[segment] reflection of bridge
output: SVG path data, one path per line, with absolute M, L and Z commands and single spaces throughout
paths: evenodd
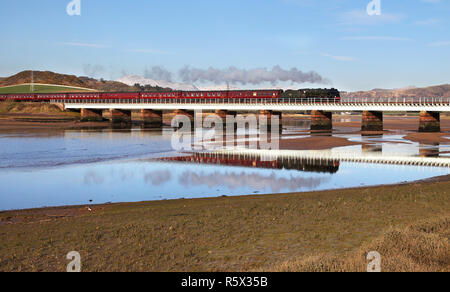
M 289 99 L 256 99 L 156 99 L 134 100 L 130 99 L 108 100 L 53 100 L 53 102 L 63 104 L 65 109 L 80 110 L 83 120 L 93 120 L 105 118 L 118 122 L 131 121 L 133 111 L 137 119 L 149 124 L 162 125 L 162 111 L 174 111 L 175 114 L 187 116 L 193 120 L 195 115 L 193 111 L 215 111 L 222 119 L 230 115 L 235 116 L 237 111 L 245 112 L 258 111 L 262 115 L 270 116 L 274 115 L 281 116 L 283 112 L 298 112 L 311 111 L 312 130 L 332 130 L 332 112 L 363 112 L 362 130 L 369 131 L 383 131 L 383 112 L 420 112 L 420 131 L 440 131 L 440 112 L 450 112 L 450 98 L 427 98 L 410 100 L 406 98 L 396 98 L 381 100 L 354 101 L 350 100 L 338 102 L 340 101 Z
M 182 162 L 201 164 L 208 164 L 245 167 L 275 169 L 283 169 L 304 171 L 311 172 L 315 172 L 336 173 L 339 169 L 340 162 L 336 160 L 319 160 L 299 158 L 280 157 L 274 160 L 270 161 L 263 160 L 261 156 L 256 155 L 248 156 L 250 155 L 209 153 L 194 153 L 188 156 L 170 157 L 157 159 L 161 161 Z
M 245 159 L 254 159 L 258 157 L 263 160 L 267 161 L 274 160 L 281 160 L 286 162 L 298 160 L 306 164 L 323 163 L 338 163 L 346 162 L 379 164 L 405 165 L 418 166 L 443 167 L 450 167 L 450 157 L 424 157 L 408 156 L 384 155 L 380 152 L 363 153 L 363 154 L 355 152 L 344 152 L 331 150 L 309 151 L 281 150 L 262 150 L 240 149 L 234 150 L 218 150 L 212 155 L 236 155 Z

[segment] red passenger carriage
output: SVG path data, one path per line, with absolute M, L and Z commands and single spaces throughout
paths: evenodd
M 257 99 L 261 100 L 268 99 L 276 99 L 283 98 L 283 90 L 268 89 L 270 90 L 230 90 L 208 91 L 174 91 L 152 92 L 87 92 L 69 93 L 35 94 L 12 94 L 0 95 L 0 100 L 10 99 L 20 101 L 58 101 L 69 100 L 82 102 L 84 100 L 108 100 L 111 102 L 118 100 L 133 100 L 166 99 L 240 99 L 244 102 L 250 99 Z

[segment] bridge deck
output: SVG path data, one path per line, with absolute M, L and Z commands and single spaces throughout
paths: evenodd
M 250 100 L 242 103 L 240 100 L 230 99 L 219 100 L 211 99 L 180 99 L 176 100 L 172 99 L 161 99 L 129 100 L 72 100 L 52 101 L 56 103 L 63 103 L 66 109 L 114 109 L 135 110 L 142 109 L 165 110 L 185 109 L 186 110 L 203 110 L 208 111 L 222 109 L 220 110 L 241 111 L 252 111 L 267 110 L 287 112 L 310 111 L 314 110 L 323 111 L 343 112 L 360 111 L 405 112 L 418 112 L 422 111 L 439 112 L 450 112 L 450 99 L 425 99 L 412 102 L 397 100 L 383 102 L 373 101 L 352 101 L 332 102 L 316 100 L 302 102 L 292 99 L 279 100 L 273 99 L 262 102 L 259 100 Z

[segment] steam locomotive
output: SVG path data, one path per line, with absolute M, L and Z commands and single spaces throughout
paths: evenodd
M 280 90 L 272 90 L 237 90 L 215 91 L 169 91 L 147 92 L 88 92 L 68 93 L 16 94 L 6 94 L 0 95 L 0 100 L 27 101 L 40 101 L 45 102 L 56 101 L 77 100 L 81 101 L 86 100 L 109 100 L 112 102 L 115 100 L 138 100 L 161 99 L 240 99 L 244 100 L 253 99 L 258 99 L 262 100 L 267 99 L 313 99 L 318 100 L 325 99 L 328 101 L 340 101 L 340 95 L 338 90 L 334 89 L 318 89 Z

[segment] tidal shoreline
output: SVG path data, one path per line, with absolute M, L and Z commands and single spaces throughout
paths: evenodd
M 133 205 L 138 204 L 149 204 L 159 202 L 181 201 L 198 200 L 211 200 L 223 198 L 233 198 L 237 199 L 242 198 L 248 198 L 252 197 L 256 198 L 272 196 L 279 196 L 296 194 L 317 193 L 337 191 L 342 191 L 357 190 L 370 189 L 382 187 L 391 187 L 415 184 L 446 182 L 450 182 L 450 175 L 443 175 L 414 181 L 391 184 L 382 184 L 370 186 L 342 188 L 338 189 L 322 190 L 315 191 L 293 192 L 274 194 L 253 194 L 234 196 L 223 195 L 215 197 L 193 198 L 166 199 L 162 200 L 148 200 L 133 202 L 110 202 L 94 204 L 95 203 L 75 205 L 51 206 L 47 206 L 32 208 L 9 210 L 0 210 L 0 225 L 6 223 L 1 221 L 4 219 L 1 214 L 12 213 L 20 215 L 21 212 L 26 213 L 36 213 L 57 212 L 51 216 L 58 217 L 57 213 L 64 210 L 65 211 L 73 209 L 81 212 L 79 214 L 89 214 L 96 211 L 105 209 L 105 207 L 112 206 L 117 206 L 131 204 Z M 15 223 L 24 222 L 15 218 Z M 77 212 L 68 212 L 74 215 L 78 214 Z M 88 210 L 90 207 L 91 211 Z
M 434 218 L 448 218 L 450 214 L 450 175 L 428 180 L 396 185 L 288 194 L 214 198 L 93 205 L 90 212 L 86 206 L 77 206 L 0 212 L 0 230 L 2 237 L 0 248 L 1 271 L 62 271 L 66 267 L 65 254 L 75 249 L 83 255 L 85 271 L 222 271 L 283 270 L 287 262 L 301 260 L 325 254 L 349 256 L 394 227 L 399 228 Z M 390 267 L 401 270 L 405 267 Z

